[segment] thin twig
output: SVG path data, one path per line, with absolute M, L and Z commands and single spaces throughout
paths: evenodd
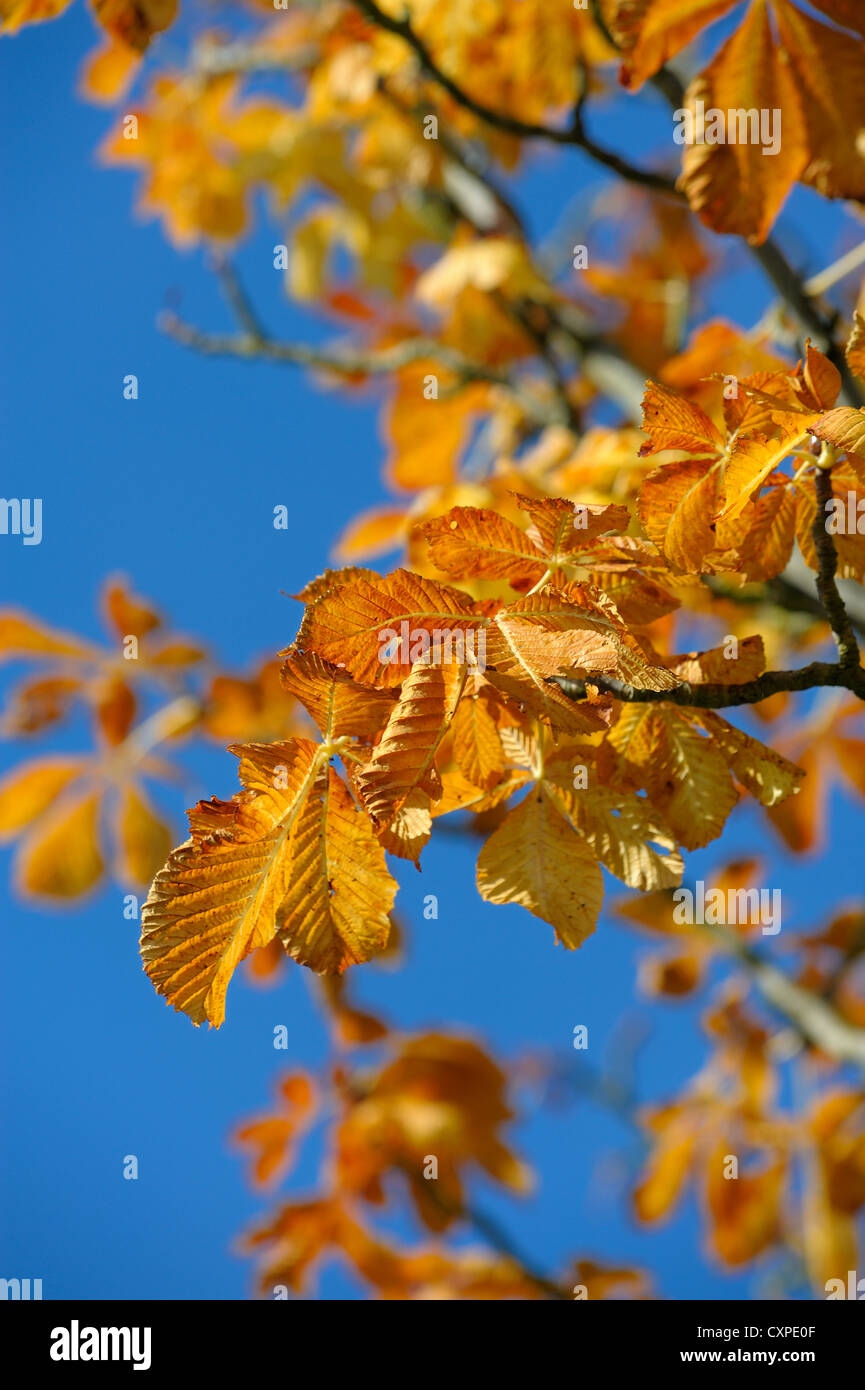
M 366 350 L 349 347 L 316 347 L 308 344 L 279 341 L 253 332 L 220 334 L 207 332 L 187 323 L 174 313 L 166 311 L 158 318 L 160 328 L 182 345 L 212 356 L 229 356 L 297 365 L 346 376 L 386 376 L 419 361 L 432 361 L 458 376 L 462 382 L 485 382 L 508 391 L 531 420 L 540 425 L 568 423 L 558 400 L 543 401 L 507 373 L 481 363 L 437 341 L 425 338 L 405 339 L 386 348 Z
M 474 1228 L 499 1254 L 513 1262 L 518 1268 L 520 1274 L 551 1298 L 570 1301 L 571 1294 L 535 1267 L 531 1259 L 522 1252 L 507 1231 L 491 1216 L 466 1202 L 458 1203 L 449 1202 L 434 1185 L 435 1180 L 425 1183 L 425 1191 L 443 1214 L 453 1219 L 462 1221 Z M 416 1180 L 416 1173 L 407 1163 L 396 1164 L 412 1184 Z

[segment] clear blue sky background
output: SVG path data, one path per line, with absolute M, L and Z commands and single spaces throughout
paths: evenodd
M 37 548 L 0 538 L 1 600 L 30 608 L 54 625 L 97 637 L 96 595 L 105 574 L 119 571 L 237 669 L 284 646 L 295 634 L 300 608 L 286 596 L 326 566 L 332 537 L 357 511 L 383 497 L 375 410 L 317 390 L 292 370 L 204 360 L 159 335 L 154 316 L 170 297 L 202 326 L 228 326 L 201 253 L 181 255 L 132 214 L 133 176 L 99 168 L 93 155 L 110 118 L 73 95 L 77 68 L 95 41 L 90 17 L 78 3 L 61 20 L 0 43 L 4 275 L 2 387 L 2 494 L 44 498 L 44 539 Z M 231 1125 L 263 1108 L 287 1060 L 314 1068 L 324 1055 L 324 1033 L 298 968 L 277 992 L 261 993 L 236 980 L 222 1031 L 197 1030 L 158 999 L 140 970 L 136 923 L 123 920 L 121 887 L 109 887 L 80 910 L 44 914 L 9 898 L 9 852 L 2 853 L 3 1211 L 1 1275 L 43 1278 L 46 1298 L 240 1298 L 250 1293 L 252 1267 L 230 1253 L 231 1240 L 268 1204 L 251 1190 L 225 1139 Z M 552 930 L 518 909 L 485 907 L 474 889 L 475 843 L 441 837 L 426 850 L 422 876 L 401 868 L 400 912 L 409 926 L 411 955 L 403 973 L 359 972 L 358 997 L 406 1028 L 464 1026 L 505 1056 L 545 1048 L 574 1069 L 573 1026 L 587 1023 L 595 1065 L 626 1017 L 653 1016 L 638 1072 L 641 1098 L 666 1098 L 694 1073 L 703 1054 L 696 1019 L 704 1000 L 654 1009 L 633 1000 L 633 976 L 646 944 L 605 917 L 585 949 L 570 955 L 554 948 Z M 629 1133 L 607 1113 L 582 1105 L 541 1114 L 519 1127 L 518 1142 L 543 1179 L 532 1204 L 511 1203 L 479 1185 L 479 1198 L 551 1272 L 577 1254 L 647 1266 L 667 1297 L 729 1298 L 757 1288 L 752 1277 L 726 1274 L 703 1261 L 694 1201 L 659 1232 L 637 1229 L 620 1202 Z M 814 925 L 827 904 L 861 892 L 861 811 L 835 798 L 831 853 L 821 862 L 774 858 L 769 881 L 783 891 L 789 926 Z M 798 264 L 815 271 L 851 242 L 850 225 L 812 196 L 797 193 L 781 221 L 780 236 Z M 554 163 L 545 157 L 519 183 L 518 194 L 538 230 L 549 229 L 565 201 L 604 177 L 576 153 Z M 652 99 L 605 109 L 595 127 L 608 143 L 640 155 L 669 141 L 669 116 Z M 290 335 L 308 326 L 279 296 L 272 263 L 273 230 L 260 222 L 239 263 L 275 331 Z M 750 326 L 768 301 L 766 286 L 741 258 L 713 304 Z M 187 756 L 193 796 L 232 793 L 236 760 L 216 749 Z M 747 804 L 732 818 L 722 856 L 751 851 L 764 836 L 759 812 Z M 337 1270 L 319 1285 L 323 1297 L 364 1296 Z M 689 857 L 690 877 L 708 877 L 718 846 Z M 315 1181 L 314 1145 L 290 1184 L 301 1192 Z M 84 749 L 87 729 L 74 723 L 51 747 Z M 287 503 L 293 520 L 287 533 L 272 528 L 273 506 Z M 125 403 L 120 387 L 127 372 L 139 376 L 140 399 Z M 290 1032 L 289 1054 L 272 1050 L 273 1027 L 282 1022 Z M 140 1158 L 139 1181 L 122 1180 L 122 1159 L 131 1152 Z M 439 895 L 439 920 L 422 919 L 423 894 Z M 166 61 L 182 53 L 180 30 L 162 41 Z M 186 796 L 165 803 L 180 833 Z M 0 767 L 20 761 L 22 749 L 0 746 Z

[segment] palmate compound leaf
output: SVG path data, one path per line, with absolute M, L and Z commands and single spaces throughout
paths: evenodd
M 344 784 L 326 764 L 330 746 L 293 738 L 284 743 L 235 746 L 244 789 L 229 802 L 202 802 L 190 812 L 191 839 L 174 851 L 156 878 L 142 912 L 141 949 L 147 975 L 169 1003 L 199 1024 L 206 1020 L 218 1028 L 223 1021 L 227 986 L 237 964 L 255 948 L 268 944 L 277 934 L 291 957 L 321 973 L 335 973 L 384 949 L 396 886 L 386 869 L 384 855 L 363 812 L 357 808 Z
M 557 939 L 568 949 L 577 949 L 594 930 L 603 900 L 603 879 L 594 852 L 573 828 L 544 788 L 538 785 L 508 815 L 483 846 L 477 863 L 477 885 L 482 897 L 493 904 L 518 904 L 554 927 Z
M 681 845 L 690 850 L 699 849 L 719 836 L 738 798 L 733 778 L 765 806 L 772 807 L 797 791 L 803 771 L 713 712 L 665 707 L 625 706 L 608 739 L 621 756 L 631 784 L 645 788 L 649 800 L 670 827 Z M 710 736 L 701 736 L 700 727 Z

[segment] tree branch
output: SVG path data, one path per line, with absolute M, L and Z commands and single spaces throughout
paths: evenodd
M 865 702 L 865 672 L 862 668 L 816 661 L 796 670 L 783 670 L 768 672 L 753 680 L 739 684 L 706 683 L 696 684 L 684 681 L 671 691 L 636 688 L 612 677 L 597 675 L 582 679 L 556 675 L 547 679 L 556 684 L 568 698 L 578 701 L 586 699 L 588 686 L 628 703 L 668 703 L 692 708 L 717 709 L 758 703 L 775 694 L 825 687 L 846 688 Z
M 461 106 L 494 128 L 520 139 L 541 139 L 559 145 L 580 148 L 597 162 L 628 181 L 681 200 L 683 196 L 677 189 L 673 177 L 636 167 L 615 153 L 597 144 L 584 130 L 580 103 L 576 108 L 569 128 L 559 128 L 526 121 L 489 107 L 474 98 L 441 69 L 423 40 L 414 30 L 408 18 L 398 19 L 382 11 L 374 0 L 353 0 L 354 5 L 368 20 L 386 31 L 402 38 L 415 54 L 423 72 L 440 86 Z
M 802 331 L 813 336 L 815 343 L 830 359 L 841 374 L 844 393 L 849 404 L 860 405 L 865 403 L 861 388 L 847 363 L 844 351 L 833 339 L 837 321 L 837 314 L 826 320 L 811 295 L 816 292 L 804 283 L 787 260 L 777 243 L 770 237 L 759 245 L 745 244 L 794 316 Z M 663 65 L 650 79 L 652 85 L 663 95 L 675 111 L 684 106 L 685 88 L 677 74 Z M 599 0 L 590 0 L 594 21 L 611 46 L 620 51 L 620 46 L 606 24 Z
M 824 611 L 830 623 L 838 651 L 840 668 L 854 670 L 861 675 L 859 650 L 855 635 L 842 598 L 835 582 L 837 567 L 837 551 L 827 527 L 827 508 L 833 497 L 831 481 L 831 463 L 835 460 L 832 446 L 824 444 L 815 476 L 816 510 L 812 528 L 812 538 L 818 559 L 817 590 Z
M 571 1293 L 545 1275 L 517 1246 L 509 1234 L 494 1218 L 465 1202 L 455 1204 L 446 1200 L 433 1182 L 425 1184 L 425 1191 L 443 1214 L 464 1222 L 477 1231 L 498 1254 L 511 1261 L 517 1268 L 520 1275 L 551 1299 L 571 1301 Z M 411 1183 L 417 1179 L 414 1171 L 407 1163 L 396 1164 Z
M 211 356 L 229 356 L 297 365 L 347 376 L 385 376 L 418 361 L 432 361 L 458 376 L 463 383 L 483 382 L 500 387 L 511 394 L 529 418 L 539 425 L 568 424 L 568 418 L 560 402 L 554 398 L 545 402 L 507 373 L 485 365 L 435 340 L 424 338 L 405 339 L 387 348 L 366 350 L 347 347 L 316 347 L 308 344 L 285 342 L 251 331 L 223 334 L 209 333 L 187 323 L 174 313 L 166 311 L 159 316 L 159 327 L 180 344 Z
M 734 933 L 708 925 L 702 928 L 740 960 L 767 1002 L 792 1023 L 802 1037 L 839 1062 L 850 1062 L 865 1070 L 865 1031 L 850 1024 L 822 997 L 801 987 Z

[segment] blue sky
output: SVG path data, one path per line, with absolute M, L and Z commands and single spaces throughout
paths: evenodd
M 286 596 L 326 566 L 333 537 L 356 512 L 384 497 L 375 407 L 324 393 L 291 369 L 200 359 L 158 333 L 154 316 L 169 302 L 202 326 L 227 327 L 225 311 L 200 253 L 179 254 L 132 212 L 133 177 L 99 168 L 94 155 L 110 118 L 73 95 L 78 64 L 93 45 L 93 22 L 78 3 L 64 18 L 0 43 L 4 292 L 0 421 L 5 496 L 43 497 L 43 544 L 0 540 L 1 600 L 31 609 L 52 624 L 97 638 L 96 596 L 105 574 L 123 572 L 185 631 L 201 636 L 236 670 L 278 650 L 294 637 L 301 608 Z M 231 1241 L 267 1203 L 249 1189 L 225 1138 L 232 1124 L 264 1108 L 287 1056 L 272 1049 L 274 1024 L 288 1025 L 290 1062 L 314 1068 L 325 1054 L 324 1032 L 299 968 L 274 992 L 255 991 L 238 979 L 229 992 L 227 1023 L 220 1032 L 197 1030 L 158 999 L 140 970 L 136 923 L 124 920 L 119 885 L 72 912 L 42 913 L 8 896 L 9 851 L 2 852 L 3 1209 L 1 1274 L 42 1278 L 46 1298 L 239 1298 L 250 1293 L 252 1268 L 230 1253 Z M 582 952 L 555 950 L 552 929 L 520 911 L 481 904 L 474 887 L 476 843 L 443 836 L 426 850 L 422 876 L 400 866 L 399 912 L 409 927 L 410 959 L 403 972 L 357 971 L 357 996 L 406 1029 L 445 1025 L 464 1028 L 507 1057 L 538 1048 L 575 1068 L 574 1024 L 588 1024 L 594 1064 L 626 1021 L 652 1016 L 639 1067 L 639 1094 L 646 1100 L 670 1096 L 696 1069 L 703 1051 L 695 1021 L 704 1000 L 653 1009 L 634 997 L 632 977 L 645 945 L 606 916 Z M 608 1114 L 584 1105 L 542 1113 L 517 1129 L 517 1144 L 543 1178 L 532 1203 L 507 1202 L 479 1184 L 479 1198 L 551 1272 L 577 1254 L 647 1266 L 667 1297 L 730 1298 L 755 1288 L 753 1277 L 725 1274 L 705 1262 L 692 1200 L 669 1226 L 648 1233 L 635 1227 L 619 1200 L 628 1132 Z M 829 855 L 795 864 L 775 854 L 770 881 L 782 888 L 795 927 L 815 924 L 829 904 L 861 893 L 859 809 L 836 797 Z M 780 234 L 796 263 L 813 272 L 850 244 L 852 234 L 837 212 L 802 192 L 783 215 Z M 599 184 L 599 172 L 576 154 L 556 163 L 544 156 L 516 188 L 536 229 L 549 229 L 566 199 Z M 291 337 L 309 323 L 280 298 L 272 265 L 273 230 L 260 222 L 238 261 L 273 330 Z M 599 112 L 597 131 L 608 143 L 641 155 L 668 136 L 670 118 L 652 101 Z M 229 795 L 235 788 L 235 759 L 209 747 L 187 755 L 190 791 L 164 802 L 180 835 L 183 807 L 198 795 Z M 743 257 L 734 255 L 730 278 L 712 306 L 751 325 L 768 301 L 765 285 Z M 732 817 L 722 857 L 771 843 L 752 804 Z M 337 1270 L 319 1285 L 323 1297 L 364 1296 Z M 688 858 L 689 876 L 705 878 L 720 855 L 717 845 Z M 74 723 L 49 742 L 55 749 L 85 748 L 86 728 Z M 292 1179 L 291 1190 L 306 1191 L 315 1180 L 314 1144 Z M 138 401 L 122 400 L 122 379 L 131 372 L 140 380 Z M 122 1180 L 123 1156 L 139 1156 L 139 1181 Z M 273 507 L 289 505 L 290 530 L 273 530 Z M 423 895 L 438 894 L 439 920 L 423 920 Z M 0 745 L 0 768 L 20 761 L 21 748 Z

